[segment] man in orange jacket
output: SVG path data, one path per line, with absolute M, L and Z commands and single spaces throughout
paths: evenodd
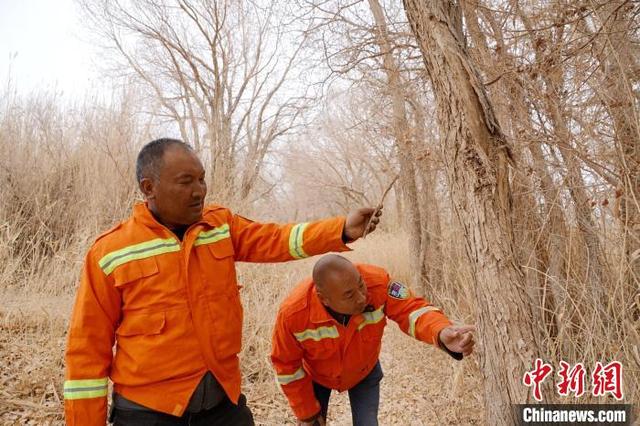
M 329 398 L 332 389 L 349 392 L 353 424 L 365 426 L 377 425 L 377 416 L 379 401 L 379 383 L 383 375 L 378 359 L 383 332 L 387 317 L 395 321 L 407 335 L 441 348 L 457 359 L 472 353 L 474 343 L 472 334 L 473 326 L 454 326 L 442 312 L 422 298 L 413 296 L 406 286 L 390 278 L 385 270 L 376 266 L 352 263 L 343 257 L 336 255 L 325 255 L 314 266 L 313 277 L 300 283 L 284 301 L 278 313 L 272 341 L 272 360 L 279 382 L 300 425 L 325 425 Z
M 136 175 L 146 202 L 135 205 L 132 216 L 98 238 L 87 253 L 70 325 L 66 352 L 65 413 L 67 425 L 106 425 L 108 378 L 113 382 L 114 401 L 111 419 L 116 425 L 253 425 L 252 415 L 240 390 L 241 377 L 237 355 L 240 351 L 243 314 L 235 268 L 235 261 L 274 262 L 294 260 L 330 251 L 349 250 L 344 244 L 361 237 L 368 222 L 374 230 L 379 218 L 372 216 L 374 209 L 362 208 L 348 215 L 314 222 L 284 225 L 255 223 L 217 205 L 204 206 L 206 191 L 204 167 L 190 147 L 179 140 L 161 139 L 148 144 L 138 153 Z

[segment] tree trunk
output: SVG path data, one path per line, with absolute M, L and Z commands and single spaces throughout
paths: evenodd
M 478 306 L 478 332 L 482 342 L 479 351 L 481 369 L 484 376 L 486 419 L 490 425 L 511 425 L 517 423 L 512 404 L 527 402 L 529 390 L 521 383 L 522 375 L 531 367 L 534 356 L 539 355 L 538 339 L 532 323 L 530 301 L 526 292 L 523 273 L 515 262 L 513 233 L 510 218 L 511 213 L 510 190 L 508 176 L 509 147 L 497 122 L 485 90 L 464 48 L 461 27 L 461 18 L 457 4 L 450 2 L 415 0 L 403 0 L 407 16 L 418 41 L 434 90 L 449 183 L 455 211 L 465 231 L 467 254 L 471 264 Z
M 400 183 L 403 189 L 405 212 L 407 219 L 410 247 L 410 253 L 412 260 L 412 277 L 411 288 L 422 288 L 419 284 L 419 275 L 421 268 L 421 260 L 419 256 L 421 252 L 421 221 L 414 163 L 412 155 L 413 143 L 405 105 L 405 96 L 404 85 L 401 79 L 399 68 L 393 56 L 388 36 L 386 23 L 383 11 L 378 0 L 368 0 L 376 25 L 376 42 L 381 52 L 383 59 L 383 69 L 387 78 L 388 93 L 392 102 L 393 130 L 397 148 L 400 168 Z

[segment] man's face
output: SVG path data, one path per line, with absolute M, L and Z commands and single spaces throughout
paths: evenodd
M 352 266 L 340 272 L 334 272 L 326 280 L 318 291 L 319 297 L 323 303 L 334 311 L 342 314 L 355 315 L 363 312 L 367 303 L 367 289 L 363 279 L 355 267 Z
M 205 171 L 202 164 L 194 152 L 179 146 L 172 145 L 165 150 L 161 167 L 156 178 L 146 178 L 141 181 L 141 187 L 147 199 L 149 207 L 154 214 L 166 227 L 173 228 L 191 225 L 201 219 L 207 189 L 205 179 Z

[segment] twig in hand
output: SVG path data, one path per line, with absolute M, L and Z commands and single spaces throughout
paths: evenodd
M 367 222 L 365 229 L 363 233 L 362 238 L 363 239 L 367 236 L 371 222 L 376 215 L 381 209 L 383 205 L 384 200 L 386 196 L 392 187 L 399 177 L 399 175 L 396 175 L 395 177 L 388 186 L 384 192 L 378 204 Z

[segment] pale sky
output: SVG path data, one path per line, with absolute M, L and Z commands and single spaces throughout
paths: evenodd
M 65 97 L 82 97 L 88 90 L 95 89 L 100 80 L 96 69 L 92 62 L 92 47 L 86 40 L 87 30 L 81 26 L 77 6 L 73 0 L 0 0 L 0 85 L 5 86 L 11 69 L 11 78 L 20 93 L 28 93 L 37 89 L 48 89 L 61 91 Z

